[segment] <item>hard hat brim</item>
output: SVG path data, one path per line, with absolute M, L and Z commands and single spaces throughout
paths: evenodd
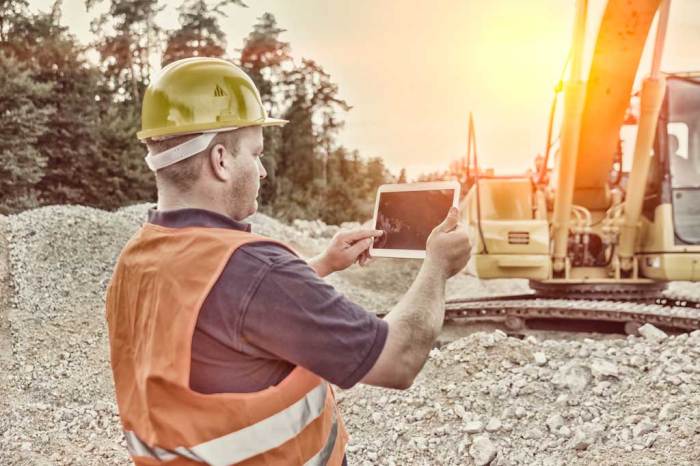
M 218 123 L 204 123 L 174 126 L 170 128 L 157 128 L 148 130 L 144 130 L 137 132 L 137 138 L 142 141 L 151 138 L 157 138 L 213 131 L 231 129 L 254 126 L 268 127 L 273 126 L 283 126 L 289 122 L 288 120 L 267 117 L 263 120 L 251 121 L 245 122 L 241 121 L 237 122 L 233 121 L 222 121 Z

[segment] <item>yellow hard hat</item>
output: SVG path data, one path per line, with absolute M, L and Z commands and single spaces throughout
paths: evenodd
M 195 133 L 200 133 L 232 129 L 249 126 L 282 126 L 288 121 L 268 117 L 259 93 L 253 82 L 245 72 L 230 62 L 222 59 L 203 57 L 194 57 L 178 60 L 164 67 L 150 83 L 144 95 L 142 109 L 142 129 L 136 134 L 140 140 Z

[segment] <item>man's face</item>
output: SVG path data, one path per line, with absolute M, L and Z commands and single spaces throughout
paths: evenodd
M 240 129 L 237 153 L 233 158 L 232 173 L 227 195 L 229 215 L 236 220 L 242 220 L 256 212 L 258 207 L 257 197 L 259 192 L 260 182 L 267 174 L 260 160 L 263 153 L 263 144 L 262 127 L 257 126 Z M 234 150 L 237 148 L 229 148 L 229 152 Z

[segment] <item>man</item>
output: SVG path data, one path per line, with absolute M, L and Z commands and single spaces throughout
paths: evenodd
M 267 175 L 260 161 L 263 151 L 262 127 L 286 123 L 267 117 L 254 84 L 240 69 L 222 59 L 194 58 L 171 63 L 153 80 L 144 97 L 140 137 L 149 147 L 148 166 L 157 173 L 158 206 L 120 254 L 106 300 L 112 364 L 119 410 L 130 453 L 137 465 L 174 464 L 253 465 L 344 464 L 347 436 L 328 381 L 346 389 L 359 382 L 391 388 L 407 389 L 423 366 L 443 323 L 445 281 L 466 265 L 469 247 L 464 227 L 458 225 L 456 208 L 432 233 L 427 243 L 427 257 L 412 287 L 383 321 L 347 299 L 320 278 L 364 259 L 372 239 L 382 234 L 371 229 L 339 233 L 325 253 L 307 263 L 281 242 L 252 234 L 243 220 L 256 211 L 259 182 Z
M 685 186 L 683 187 L 694 186 L 696 181 L 696 171 L 692 160 L 688 156 L 684 156 L 679 153 L 679 138 L 674 134 L 668 133 L 668 149 L 670 160 L 670 165 L 673 183 L 673 187 Z

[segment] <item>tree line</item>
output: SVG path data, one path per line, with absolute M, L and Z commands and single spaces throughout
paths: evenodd
M 269 175 L 262 185 L 262 210 L 287 220 L 298 218 L 319 218 L 330 224 L 370 217 L 377 186 L 395 180 L 380 158 L 366 158 L 338 143 L 337 136 L 343 125 L 342 114 L 352 107 L 339 96 L 338 87 L 319 63 L 309 59 L 295 60 L 289 43 L 282 40 L 284 31 L 270 12 L 262 15 L 247 36 L 241 48 L 232 56 L 218 18 L 247 6 L 242 0 L 187 0 L 178 7 L 179 29 L 166 30 L 157 25 L 156 16 L 166 6 L 163 0 L 109 0 L 108 11 L 91 21 L 95 41 L 83 45 L 61 22 L 61 1 L 56 1 L 49 12 L 30 12 L 28 0 L 0 0 L 0 214 L 7 214 L 48 204 L 80 204 L 106 209 L 155 200 L 154 178 L 144 163 L 145 147 L 135 138 L 140 126 L 141 99 L 154 69 L 154 57 L 160 58 L 161 67 L 180 58 L 195 56 L 222 57 L 240 65 L 256 83 L 269 113 L 291 121 L 286 127 L 265 129 L 265 155 L 262 160 Z M 100 0 L 86 0 L 86 7 L 90 12 Z

